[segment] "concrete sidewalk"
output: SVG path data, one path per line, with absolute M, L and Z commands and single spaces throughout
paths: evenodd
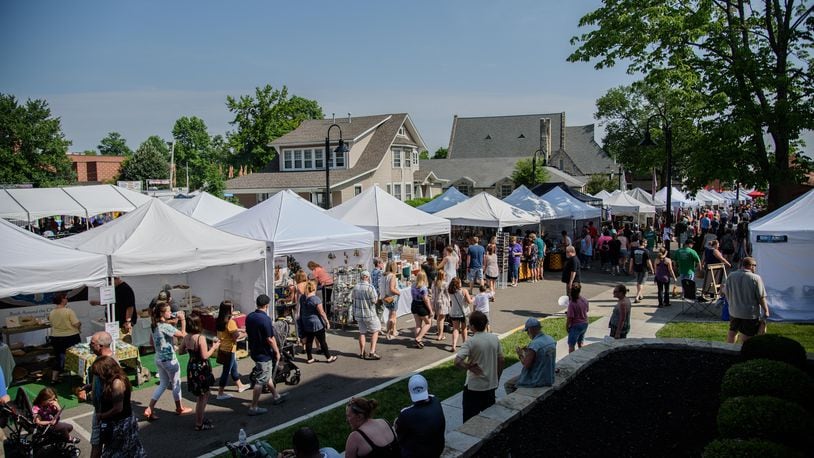
M 670 307 L 658 308 L 654 288 L 651 283 L 644 289 L 645 297 L 639 304 L 633 304 L 631 311 L 631 326 L 628 338 L 655 338 L 658 330 L 681 314 L 682 307 L 680 299 L 672 299 Z M 588 326 L 585 339 L 585 346 L 602 341 L 609 335 L 609 320 L 616 302 L 611 289 L 589 299 L 589 316 L 601 316 Z M 446 432 L 451 432 L 462 425 L 462 392 L 460 392 L 442 402 L 446 420 Z M 506 395 L 504 384 L 506 380 L 520 373 L 521 367 L 520 363 L 516 363 L 503 371 L 496 394 L 497 400 Z M 557 341 L 557 362 L 568 355 L 567 337 Z M 628 283 L 628 297 L 635 296 L 635 283 Z M 556 316 L 564 316 L 564 310 Z M 505 334 L 512 334 L 516 329 Z

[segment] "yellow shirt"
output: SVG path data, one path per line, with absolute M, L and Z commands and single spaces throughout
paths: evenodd
M 230 319 L 226 327 L 226 331 L 218 331 L 218 337 L 221 342 L 219 350 L 226 352 L 233 352 L 235 349 L 236 343 L 233 337 L 233 333 L 237 331 L 238 329 L 236 322 L 232 319 Z
M 72 309 L 65 307 L 58 307 L 50 311 L 49 318 L 52 328 L 51 336 L 62 337 L 71 336 L 79 333 L 79 331 L 72 325 L 80 323 Z

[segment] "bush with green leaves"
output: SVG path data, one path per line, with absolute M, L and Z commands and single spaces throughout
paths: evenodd
M 814 413 L 814 380 L 806 373 L 795 367 L 783 362 L 764 359 L 753 359 L 730 367 L 725 374 L 721 386 L 721 399 L 724 400 L 733 397 L 767 395 L 794 402 Z
M 787 445 L 804 450 L 810 450 L 811 434 L 814 429 L 814 419 L 804 408 L 792 402 L 769 396 L 747 396 L 730 398 L 723 402 L 718 413 L 717 422 L 719 433 L 723 438 L 738 439 L 764 439 Z
M 705 447 L 702 456 L 704 458 L 803 458 L 803 453 L 786 446 L 769 441 L 757 439 L 748 440 L 732 439 L 720 439 L 712 442 Z
M 757 359 L 767 359 L 785 362 L 804 370 L 807 363 L 807 356 L 804 347 L 798 342 L 792 339 L 782 336 L 774 334 L 766 334 L 753 337 L 744 342 L 742 346 L 741 353 L 742 358 L 746 360 Z

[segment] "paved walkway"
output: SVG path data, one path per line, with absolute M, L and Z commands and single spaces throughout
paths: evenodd
M 645 290 L 645 298 L 638 304 L 633 305 L 631 315 L 631 327 L 628 338 L 655 338 L 658 330 L 681 313 L 681 302 L 677 299 L 673 300 L 670 307 L 658 308 L 651 282 Z M 611 289 L 594 297 L 589 300 L 590 311 L 588 316 L 601 316 L 588 326 L 585 341 L 586 346 L 604 340 L 609 334 L 609 321 L 616 301 L 613 297 Z M 462 391 L 442 402 L 446 420 L 446 432 L 450 432 L 462 425 L 462 410 L 461 406 Z M 496 395 L 498 399 L 506 395 L 504 388 L 504 384 L 506 380 L 520 373 L 521 367 L 520 363 L 516 363 L 503 371 Z M 567 337 L 557 341 L 557 362 L 568 354 Z M 627 283 L 629 294 L 635 292 L 635 284 Z M 516 331 L 516 329 L 503 334 L 507 335 Z M 563 309 L 561 316 L 565 313 Z

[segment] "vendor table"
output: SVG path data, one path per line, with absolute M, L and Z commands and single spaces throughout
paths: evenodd
M 17 334 L 26 333 L 46 329 L 51 330 L 51 324 L 37 324 L 39 325 L 28 326 L 24 326 L 8 328 L 7 326 L 0 327 L 0 332 L 5 336 L 6 344 L 10 344 L 10 335 Z
M 66 353 L 65 370 L 76 373 L 81 377 L 83 385 L 87 383 L 90 367 L 96 359 L 96 355 L 92 353 L 87 343 L 80 343 L 67 349 Z M 141 366 L 138 348 L 134 346 L 121 341 L 117 341 L 116 346 L 115 357 L 121 364 L 135 369 L 140 372 Z
M 152 326 L 150 318 L 139 317 L 139 319 L 133 326 L 130 334 L 131 336 L 131 344 L 137 347 L 147 347 L 151 346 L 152 340 Z M 91 321 L 92 325 L 97 329 L 101 331 L 105 330 L 105 318 L 104 317 Z
M 411 314 L 411 306 L 412 300 L 411 287 L 404 288 L 399 288 L 400 295 L 397 301 L 398 305 L 397 310 L 397 316 L 399 317 Z M 382 322 L 386 323 L 388 319 L 389 311 L 385 308 L 382 314 Z

